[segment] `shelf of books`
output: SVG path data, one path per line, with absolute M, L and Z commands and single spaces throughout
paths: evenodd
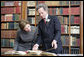
M 36 11 L 35 12 L 36 1 L 27 1 L 27 19 L 30 23 L 32 26 L 37 26 L 35 24 L 36 20 L 35 16 L 36 17 L 35 13 Z
M 21 19 L 21 1 L 1 1 L 1 52 L 8 51 L 8 50 L 12 50 L 14 45 L 14 40 L 16 37 L 17 30 L 19 27 L 18 21 Z
M 63 47 L 63 49 L 62 53 L 65 54 L 79 54 L 80 52 L 80 1 L 38 1 L 37 0 L 36 5 L 42 3 L 44 3 L 48 5 L 48 13 L 51 15 L 59 16 L 58 17 L 61 24 L 61 39 Z M 39 14 L 36 15 L 36 20 L 37 24 L 38 24 L 39 21 L 37 21 L 38 20 L 40 20 Z

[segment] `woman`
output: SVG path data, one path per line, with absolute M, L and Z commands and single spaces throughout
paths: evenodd
M 17 32 L 17 37 L 15 39 L 14 50 L 18 51 L 22 51 L 31 50 L 32 48 L 32 47 L 36 41 L 37 37 L 37 28 L 33 26 L 30 26 L 29 22 L 25 20 L 23 20 L 19 22 L 19 26 L 20 28 Z

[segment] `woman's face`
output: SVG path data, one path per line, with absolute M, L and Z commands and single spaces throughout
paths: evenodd
M 31 31 L 31 27 L 30 24 L 27 24 L 24 28 L 25 31 L 27 32 Z

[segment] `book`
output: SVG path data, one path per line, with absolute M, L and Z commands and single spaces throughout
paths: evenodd
M 58 16 L 58 18 L 61 24 L 69 24 L 69 17 L 67 16 Z
M 8 31 L 3 30 L 2 32 L 1 30 L 1 38 L 16 38 L 16 33 L 17 31 L 10 30 Z
M 36 24 L 38 24 L 42 18 L 40 16 L 36 16 Z
M 45 1 L 37 1 L 37 4 L 44 3 L 45 5 Z
M 28 19 L 27 19 L 30 23 L 31 24 L 35 24 L 35 17 L 28 17 Z
M 71 24 L 80 24 L 80 17 L 78 16 L 74 16 L 72 15 L 70 20 Z
M 14 47 L 14 39 L 10 39 L 10 47 Z
M 63 36 L 61 36 L 62 46 L 68 46 L 69 44 L 69 36 L 64 35 L 66 36 L 61 35 Z
M 16 7 L 16 13 L 21 13 L 21 7 Z
M 4 8 L 1 8 L 1 14 L 11 14 L 16 13 L 15 8 L 11 7 L 10 8 L 8 7 Z
M 68 5 L 69 5 L 69 1 L 60 1 L 60 5 L 64 6 L 65 4 L 65 6 Z
M 13 17 L 13 14 L 5 14 L 5 21 L 12 21 Z
M 63 15 L 68 15 L 69 13 L 69 8 L 63 8 Z
M 5 7 L 1 8 L 1 14 L 10 14 L 21 13 L 21 7 L 8 7 L 4 8 Z
M 80 54 L 80 49 L 76 47 L 77 48 L 72 47 L 71 50 L 71 54 Z
M 14 1 L 14 6 L 17 6 L 15 7 L 20 6 L 21 6 L 21 1 Z
M 2 43 L 1 47 L 9 47 L 10 46 L 9 43 L 9 39 L 2 39 L 1 45 Z
M 80 5 L 80 1 L 70 1 L 71 5 Z
M 4 54 L 4 52 L 10 51 L 14 49 L 12 48 L 1 48 L 1 53 Z
M 73 46 L 80 46 L 80 40 L 79 42 L 80 38 L 76 36 L 70 36 L 70 45 Z
M 1 29 L 18 29 L 19 27 L 19 23 L 13 22 L 7 22 L 5 23 L 1 23 Z
M 45 1 L 45 4 L 49 6 L 56 6 L 60 5 L 60 1 L 51 1 L 53 2 L 49 1 Z
M 1 6 L 4 6 L 6 4 L 3 2 L 1 2 Z
M 14 1 L 8 1 L 4 2 L 6 4 L 3 6 L 14 6 Z
M 69 54 L 69 48 L 67 47 L 63 47 L 62 54 Z
M 27 6 L 35 6 L 35 1 L 28 1 L 27 4 Z
M 74 15 L 79 15 L 80 13 L 80 8 L 78 7 L 71 7 L 71 14 Z
M 68 26 L 66 25 L 61 25 L 61 33 L 68 33 Z
M 70 27 L 71 31 L 71 34 L 80 34 L 80 26 L 72 26 Z
M 28 16 L 29 15 L 35 15 L 35 9 L 27 9 Z
M 14 39 L 1 39 L 1 47 L 14 47 Z

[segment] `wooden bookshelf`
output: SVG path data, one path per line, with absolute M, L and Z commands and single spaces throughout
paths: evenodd
M 19 28 L 18 22 L 19 22 L 20 19 L 21 21 L 21 14 L 22 14 L 21 10 L 22 2 L 20 1 L 1 1 L 1 53 L 5 52 L 9 50 L 13 50 L 14 42 L 15 37 L 16 38 L 17 29 Z M 16 27 L 17 27 L 17 28 L 16 29 Z
M 81 15 L 80 13 L 81 17 L 80 26 L 80 41 L 81 39 L 80 48 L 80 53 L 83 54 L 83 1 L 81 1 Z

